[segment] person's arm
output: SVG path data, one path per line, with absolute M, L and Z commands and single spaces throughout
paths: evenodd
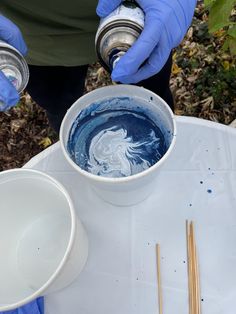
M 125 83 L 136 83 L 152 76 L 159 72 L 166 62 L 172 49 L 178 46 L 183 39 L 191 23 L 196 5 L 196 0 L 135 0 L 143 10 L 145 14 L 145 23 L 143 31 L 137 40 L 127 52 L 118 62 L 112 72 L 112 79 L 115 81 Z M 118 6 L 122 3 L 122 0 L 99 0 L 97 8 L 97 14 L 101 17 L 105 17 L 113 11 Z
M 11 45 L 21 52 L 22 55 L 25 55 L 27 51 L 27 48 L 21 33 L 18 27 L 8 19 L 2 15 L 0 15 L 0 40 L 1 40 Z M 11 83 L 5 76 L 1 70 L 0 72 L 0 111 L 4 111 L 15 105 L 19 100 L 19 95 L 16 89 Z

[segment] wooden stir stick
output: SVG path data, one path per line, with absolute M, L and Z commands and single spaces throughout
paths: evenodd
M 195 238 L 194 229 L 194 225 L 192 221 L 190 223 L 186 220 L 186 230 L 187 246 L 188 268 L 188 275 L 189 297 L 189 313 L 192 314 L 201 314 L 200 288 L 199 271 L 197 255 Z
M 158 292 L 158 302 L 159 310 L 159 314 L 163 314 L 163 308 L 162 293 L 161 282 L 161 278 L 160 261 L 161 261 L 160 254 L 160 245 L 158 244 L 156 244 L 156 256 L 157 272 L 157 276 Z

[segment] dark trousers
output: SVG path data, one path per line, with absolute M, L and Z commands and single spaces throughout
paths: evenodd
M 46 110 L 49 121 L 51 125 L 57 133 L 59 133 L 60 125 L 67 110 L 84 92 L 85 79 L 87 74 L 88 65 L 71 67 L 53 66 L 39 66 L 29 65 L 30 77 L 27 89 L 28 92 L 34 101 L 39 105 Z M 142 86 L 152 91 L 157 94 L 166 101 L 173 110 L 173 100 L 169 85 L 172 61 L 172 56 L 170 56 L 167 62 L 160 72 L 152 77 L 137 84 L 137 85 Z

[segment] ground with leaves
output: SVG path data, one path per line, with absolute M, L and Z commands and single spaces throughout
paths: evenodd
M 226 52 L 221 49 L 224 39 L 224 32 L 220 31 L 210 36 L 207 29 L 207 15 L 202 4 L 199 4 L 195 11 L 195 16 L 192 24 L 181 45 L 174 51 L 171 81 L 171 87 L 175 101 L 175 114 L 180 115 L 194 116 L 226 124 L 231 123 L 236 117 L 236 58 L 231 56 Z M 8 169 L 22 166 L 31 158 L 38 153 L 58 140 L 57 136 L 48 124 L 47 118 L 45 112 L 31 100 L 30 96 L 26 94 L 22 96 L 20 104 L 6 113 L 0 113 L 0 171 Z M 88 92 L 98 87 L 112 84 L 108 75 L 99 64 L 94 64 L 90 66 L 88 73 L 85 92 Z M 232 13 L 236 16 L 236 12 Z

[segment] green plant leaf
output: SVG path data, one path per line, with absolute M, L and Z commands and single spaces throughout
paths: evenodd
M 236 25 L 235 25 L 231 27 L 230 27 L 227 33 L 228 33 L 228 35 L 236 39 Z
M 204 0 L 204 3 L 205 7 L 208 7 L 212 5 L 216 0 Z
M 236 55 L 236 39 L 232 38 L 234 39 L 230 38 L 229 41 L 229 46 L 230 52 L 232 55 Z
M 229 18 L 234 5 L 236 4 L 236 0 L 217 0 L 212 4 L 209 15 L 209 30 L 210 32 L 214 32 L 230 24 Z
M 229 42 L 230 40 L 231 39 L 227 38 L 224 43 L 222 47 L 223 50 L 225 51 L 229 49 L 229 44 L 230 46 Z

